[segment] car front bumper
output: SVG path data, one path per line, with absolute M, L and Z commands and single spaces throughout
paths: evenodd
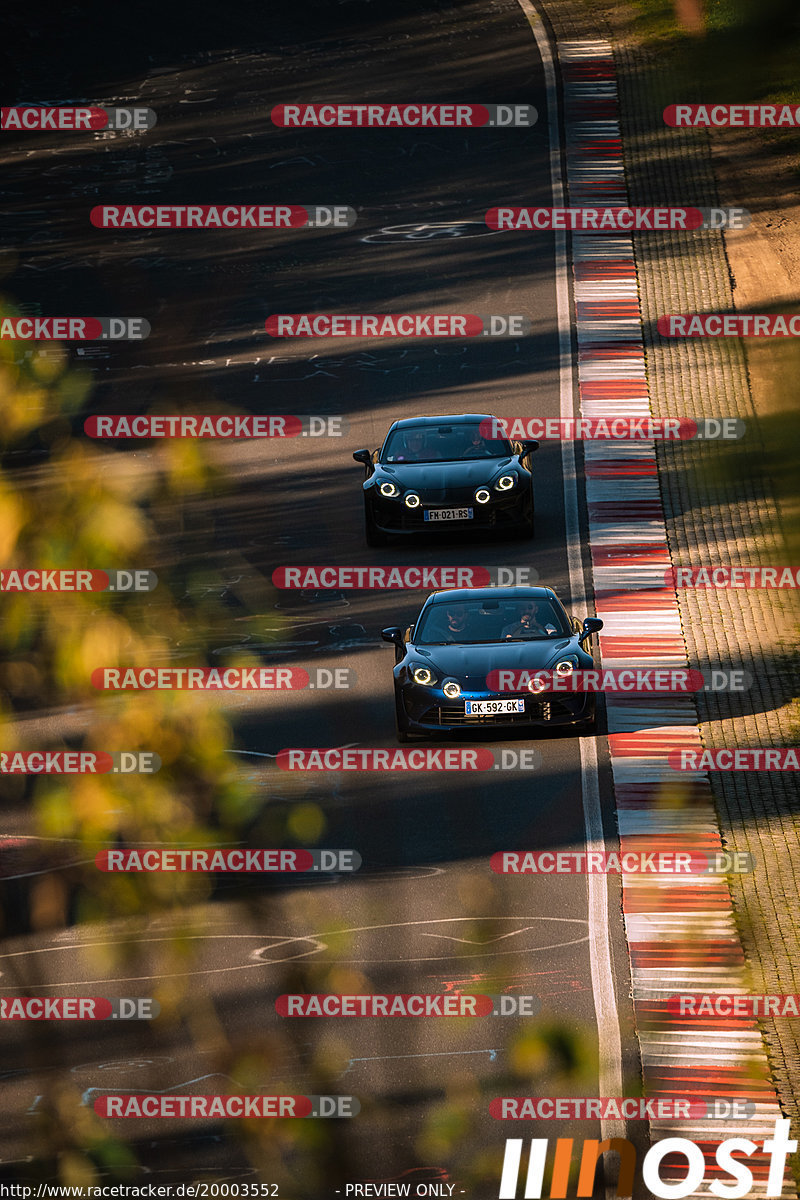
M 388 534 L 411 534 L 477 530 L 478 531 L 512 529 L 530 520 L 532 508 L 529 489 L 519 489 L 508 495 L 499 495 L 483 505 L 477 503 L 473 495 L 437 496 L 431 499 L 421 494 L 421 505 L 416 508 L 408 508 L 401 500 L 387 500 L 372 491 L 365 493 L 367 508 L 374 525 L 380 532 Z M 446 509 L 472 509 L 472 518 L 442 521 L 425 521 L 425 509 Z
M 463 692 L 457 700 L 448 699 L 439 689 L 407 684 L 395 689 L 398 719 L 409 732 L 431 733 L 486 728 L 515 728 L 529 726 L 548 727 L 580 725 L 593 719 L 596 711 L 596 697 L 591 693 L 559 694 L 522 692 L 497 694 L 473 692 Z M 466 715 L 465 700 L 493 700 L 497 699 L 523 699 L 526 711 L 485 715 Z

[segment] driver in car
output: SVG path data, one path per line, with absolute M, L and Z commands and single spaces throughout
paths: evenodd
M 468 441 L 461 455 L 462 458 L 470 459 L 475 458 L 492 456 L 492 450 L 488 442 L 482 435 L 479 427 L 475 426 L 472 430 Z
M 552 620 L 548 605 L 529 601 L 521 606 L 518 620 L 504 627 L 501 634 L 502 639 L 510 639 L 541 636 L 557 633 L 557 627 Z

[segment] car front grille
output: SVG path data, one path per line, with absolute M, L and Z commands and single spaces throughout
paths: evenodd
M 378 523 L 382 526 L 400 531 L 415 531 L 422 530 L 429 532 L 476 528 L 493 528 L 515 523 L 519 520 L 519 500 L 516 494 L 497 498 L 485 506 L 476 503 L 473 492 L 461 499 L 448 495 L 431 499 L 426 495 L 418 508 L 410 509 L 401 502 L 390 506 L 382 505 L 376 515 Z M 474 517 L 461 520 L 442 522 L 425 522 L 424 513 L 425 508 L 472 508 Z
M 431 706 L 419 719 L 424 725 L 457 726 L 469 727 L 478 726 L 502 726 L 527 723 L 533 721 L 549 721 L 558 717 L 574 715 L 571 707 L 556 699 L 548 700 L 533 700 L 528 696 L 518 697 L 525 700 L 525 712 L 503 713 L 487 715 L 467 715 L 464 710 L 464 704 L 447 706 Z
M 462 725 L 466 726 L 523 724 L 532 720 L 549 720 L 551 715 L 551 704 L 547 702 L 534 702 L 526 699 L 525 711 L 482 715 L 466 715 L 463 702 L 460 706 L 435 706 L 428 710 L 422 718 L 422 723 L 446 726 Z
M 441 522 L 433 522 L 425 521 L 423 505 L 416 509 L 410 510 L 404 506 L 395 527 L 404 530 L 423 530 L 427 532 L 440 530 L 446 532 L 454 528 L 467 529 L 478 525 L 493 526 L 497 523 L 497 515 L 493 508 L 488 511 L 481 510 L 476 514 L 477 507 L 473 500 L 469 504 L 453 503 L 448 505 L 444 503 L 426 504 L 426 508 L 440 508 L 444 507 L 457 508 L 473 507 L 473 518 Z

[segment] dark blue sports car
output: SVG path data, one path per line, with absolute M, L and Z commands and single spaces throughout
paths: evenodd
M 534 498 L 530 456 L 538 447 L 538 441 L 511 441 L 503 436 L 494 436 L 501 424 L 486 414 L 465 414 L 453 416 L 419 417 L 398 420 L 392 425 L 380 450 L 361 449 L 353 453 L 354 459 L 365 466 L 364 497 L 366 538 L 369 546 L 383 545 L 388 536 L 423 532 L 476 531 L 510 532 L 527 538 L 534 535 Z
M 599 618 L 586 618 L 582 623 L 568 614 L 553 590 L 546 587 L 491 587 L 437 591 L 426 600 L 414 625 L 404 632 L 399 626 L 383 629 L 381 637 L 395 646 L 394 682 L 397 738 L 407 743 L 410 734 L 430 734 L 490 726 L 570 726 L 581 733 L 595 730 L 595 694 L 542 688 L 542 680 L 533 676 L 539 671 L 556 680 L 593 667 L 590 639 L 604 624 Z

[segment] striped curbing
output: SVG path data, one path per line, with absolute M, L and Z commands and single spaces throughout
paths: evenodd
M 623 875 L 623 907 L 646 1096 L 658 1097 L 686 1095 L 747 1098 L 756 1104 L 754 1118 L 650 1122 L 653 1141 L 680 1136 L 696 1141 L 706 1157 L 706 1181 L 696 1194 L 707 1196 L 709 1181 L 727 1177 L 715 1163 L 716 1144 L 727 1137 L 765 1138 L 782 1115 L 771 1077 L 757 1021 L 670 1013 L 666 1000 L 677 991 L 747 992 L 746 967 L 726 879 L 701 874 L 674 876 Z M 586 441 L 584 451 L 590 550 L 597 611 L 605 623 L 600 642 L 604 667 L 688 667 L 676 593 L 664 585 L 665 572 L 671 565 L 653 441 Z M 607 696 L 608 738 L 622 850 L 717 851 L 723 849 L 707 774 L 699 771 L 676 774 L 667 763 L 673 749 L 701 749 L 696 705 L 691 695 Z M 651 416 L 633 242 L 629 235 L 572 236 L 572 265 L 578 354 L 577 371 L 581 417 Z M 564 94 L 566 174 L 570 205 L 628 205 L 612 47 L 606 41 L 565 41 L 558 48 Z M 746 1161 L 755 1175 L 750 1195 L 764 1195 L 769 1158 L 759 1150 Z M 661 1168 L 665 1180 L 685 1177 L 685 1160 L 666 1158 Z M 787 1169 L 782 1196 L 797 1195 Z

